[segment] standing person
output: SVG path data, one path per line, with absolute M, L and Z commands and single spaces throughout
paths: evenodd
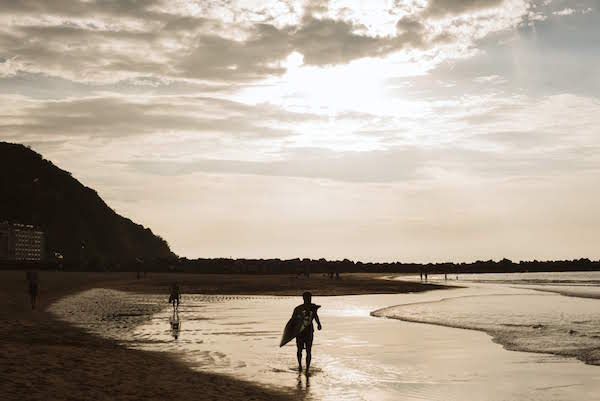
M 312 295 L 309 291 L 303 293 L 303 297 L 304 303 L 295 308 L 292 315 L 292 319 L 297 319 L 302 321 L 302 329 L 296 337 L 297 353 L 299 372 L 302 372 L 302 350 L 306 348 L 306 375 L 308 375 L 311 361 L 312 353 L 311 354 L 314 333 L 313 320 L 316 320 L 318 330 L 322 330 L 322 326 L 317 311 L 320 306 L 311 303 Z
M 30 271 L 26 273 L 26 277 L 28 282 L 28 289 L 30 297 L 31 304 L 32 310 L 34 310 L 37 303 L 38 291 L 38 276 L 37 272 L 33 271 Z
M 171 285 L 170 290 L 169 304 L 170 303 L 172 303 L 174 309 L 178 308 L 180 301 L 180 290 L 178 285 L 176 281 Z

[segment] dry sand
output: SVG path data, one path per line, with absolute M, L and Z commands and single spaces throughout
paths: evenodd
M 54 301 L 64 296 L 86 289 L 97 287 L 152 293 L 166 293 L 169 284 L 177 280 L 184 293 L 298 295 L 305 290 L 310 290 L 316 295 L 348 295 L 352 294 L 417 292 L 444 287 L 377 279 L 375 275 L 361 274 L 344 276 L 341 281 L 314 276 L 309 279 L 291 277 L 286 275 L 270 276 L 169 274 L 151 274 L 137 281 L 134 273 L 78 273 L 40 272 L 40 297 L 38 307 L 34 312 L 30 308 L 24 271 L 14 272 L 0 272 L 0 299 L 2 303 L 0 333 L 2 340 L 0 344 L 0 392 L 3 400 L 80 400 L 84 399 L 105 400 L 150 400 L 167 399 L 190 400 L 272 400 L 296 398 L 291 394 L 259 386 L 229 377 L 215 374 L 195 372 L 173 357 L 160 353 L 127 349 L 110 340 L 99 338 L 55 319 L 46 309 Z

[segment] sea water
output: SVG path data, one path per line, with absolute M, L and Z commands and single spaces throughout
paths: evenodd
M 600 400 L 600 368 L 563 355 L 581 356 L 581 349 L 596 349 L 594 336 L 598 327 L 597 300 L 562 296 L 556 293 L 533 290 L 530 282 L 514 283 L 514 276 L 491 283 L 474 282 L 486 278 L 482 275 L 474 278 L 460 277 L 462 288 L 414 294 L 314 297 L 313 302 L 323 305 L 319 312 L 323 326 L 323 331 L 316 331 L 310 377 L 297 371 L 295 342 L 278 348 L 281 333 L 294 307 L 302 301 L 300 297 L 184 295 L 178 314 L 181 326 L 176 339 L 169 323 L 173 318 L 173 309 L 165 304 L 166 296 L 124 293 L 107 290 L 91 290 L 57 303 L 52 308 L 59 316 L 94 333 L 119 340 L 127 347 L 176 353 L 194 369 L 225 374 L 260 385 L 281 388 L 294 392 L 301 399 L 316 400 Z M 547 283 L 536 282 L 534 286 L 546 289 L 572 290 L 558 281 L 572 281 L 567 275 L 553 275 Z M 505 350 L 506 345 L 513 349 L 528 348 L 541 354 Z M 590 280 L 578 280 L 583 287 L 600 277 L 594 274 Z
M 388 317 L 408 321 L 435 324 L 451 327 L 480 330 L 489 334 L 499 343 L 509 349 L 572 356 L 591 364 L 600 364 L 600 299 L 600 272 L 576 272 L 568 273 L 469 274 L 460 276 L 460 282 L 469 286 L 468 292 L 459 296 L 450 296 L 434 303 L 428 302 L 393 307 L 373 312 L 375 316 Z M 431 276 L 430 281 L 441 282 L 442 276 Z

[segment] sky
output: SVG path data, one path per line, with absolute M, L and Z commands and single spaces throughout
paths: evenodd
M 185 257 L 312 258 L 417 262 L 468 261 L 508 258 L 514 260 L 600 258 L 600 1 L 524 0 L 338 0 L 324 1 L 160 0 L 86 1 L 2 0 L 0 9 L 0 140 L 26 144 L 94 190 L 117 212 L 149 227 L 167 240 L 175 253 Z

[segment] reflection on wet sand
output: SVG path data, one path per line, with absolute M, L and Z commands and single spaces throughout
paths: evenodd
M 174 308 L 172 316 L 169 318 L 169 322 L 171 330 L 171 334 L 176 341 L 179 337 L 180 332 L 181 328 L 181 321 L 178 308 Z
M 310 375 L 303 375 L 303 374 L 299 372 L 297 378 L 296 394 L 295 394 L 297 399 L 304 399 L 308 398 L 309 393 L 310 381 Z
M 438 400 L 451 401 L 524 399 L 535 400 L 561 400 L 596 399 L 600 389 L 598 367 L 586 365 L 574 360 L 555 356 L 506 351 L 485 333 L 371 317 L 369 312 L 394 305 L 437 301 L 443 298 L 464 296 L 473 293 L 471 288 L 417 294 L 315 297 L 315 301 L 322 305 L 321 319 L 327 325 L 315 335 L 311 376 L 298 375 L 295 344 L 278 347 L 283 327 L 289 316 L 289 311 L 298 303 L 297 298 L 258 296 L 215 296 L 189 295 L 180 311 L 185 314 L 186 326 L 180 326 L 179 340 L 173 341 L 171 328 L 166 329 L 165 324 L 172 316 L 172 310 L 167 308 L 131 325 L 127 331 L 106 329 L 97 331 L 119 338 L 131 347 L 177 353 L 195 369 L 225 374 L 271 387 L 281 387 L 295 392 L 298 398 L 310 400 Z M 161 302 L 160 297 L 141 296 L 128 301 L 143 305 Z M 95 298 L 93 293 L 69 299 L 72 306 Z M 116 293 L 110 297 L 126 299 L 132 294 Z M 70 320 L 74 316 L 66 312 L 65 318 Z

